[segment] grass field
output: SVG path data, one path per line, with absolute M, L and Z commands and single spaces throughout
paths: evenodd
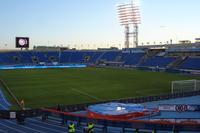
M 18 70 L 0 70 L 0 78 L 3 79 L 18 99 L 24 99 L 26 107 L 30 107 L 34 108 L 38 107 L 51 106 L 59 104 L 72 104 L 79 103 L 94 102 L 100 100 L 104 100 L 122 98 L 142 96 L 149 95 L 154 95 L 166 93 L 170 93 L 171 89 L 171 81 L 176 80 L 196 79 L 200 79 L 199 77 L 195 77 L 176 74 L 163 73 L 153 72 L 148 72 L 136 70 L 108 69 L 110 68 L 83 68 L 79 69 L 40 69 Z M 12 102 L 11 98 L 8 99 Z

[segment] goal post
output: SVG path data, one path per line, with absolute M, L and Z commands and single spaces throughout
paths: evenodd
M 199 91 L 200 89 L 200 80 L 192 79 L 194 80 L 186 80 L 172 81 L 171 86 L 171 92 L 172 94 L 175 93 L 189 92 L 194 91 Z

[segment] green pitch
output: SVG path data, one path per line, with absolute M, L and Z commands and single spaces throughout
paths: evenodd
M 136 70 L 123 70 L 119 69 L 99 68 L 83 68 L 79 69 L 41 69 L 19 70 L 0 70 L 0 78 L 3 79 L 15 95 L 19 100 L 24 99 L 26 107 L 33 107 L 31 108 L 53 106 L 59 104 L 73 104 L 80 103 L 95 102 L 99 100 L 105 100 L 122 98 L 143 96 L 150 95 L 155 95 L 167 93 L 170 93 L 171 89 L 171 81 L 178 80 L 197 79 L 197 77 L 187 76 L 176 74 L 163 73 L 153 72 L 148 72 Z M 9 96 L 8 98 L 12 103 L 13 101 Z

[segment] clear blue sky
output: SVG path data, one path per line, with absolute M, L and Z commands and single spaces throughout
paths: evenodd
M 130 0 L 0 0 L 0 49 L 5 48 L 14 48 L 15 42 L 15 36 L 26 36 L 30 37 L 30 43 L 31 47 L 34 45 L 60 45 L 73 47 L 75 46 L 80 48 L 83 47 L 85 48 L 89 46 L 91 48 L 99 47 L 116 46 L 123 45 L 124 39 L 124 28 L 119 25 L 116 10 L 116 5 L 122 3 L 126 3 Z M 200 0 L 140 0 L 141 22 L 139 32 L 139 36 L 140 42 L 165 42 L 171 38 L 175 41 L 184 39 L 188 39 L 194 41 L 194 37 L 200 37 L 200 16 L 199 18 L 200 10 Z M 8 47 L 4 47 L 6 43 Z

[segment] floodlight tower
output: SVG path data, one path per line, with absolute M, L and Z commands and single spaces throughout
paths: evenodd
M 132 35 L 133 39 L 133 43 L 136 48 L 138 45 L 138 24 L 140 24 L 140 19 L 139 6 L 133 3 L 133 0 L 131 3 L 127 4 L 122 4 L 117 6 L 117 10 L 119 18 L 120 24 L 125 27 L 125 48 L 129 48 L 129 39 L 131 36 L 129 35 Z M 130 26 L 133 26 L 133 30 L 131 33 L 130 30 Z

